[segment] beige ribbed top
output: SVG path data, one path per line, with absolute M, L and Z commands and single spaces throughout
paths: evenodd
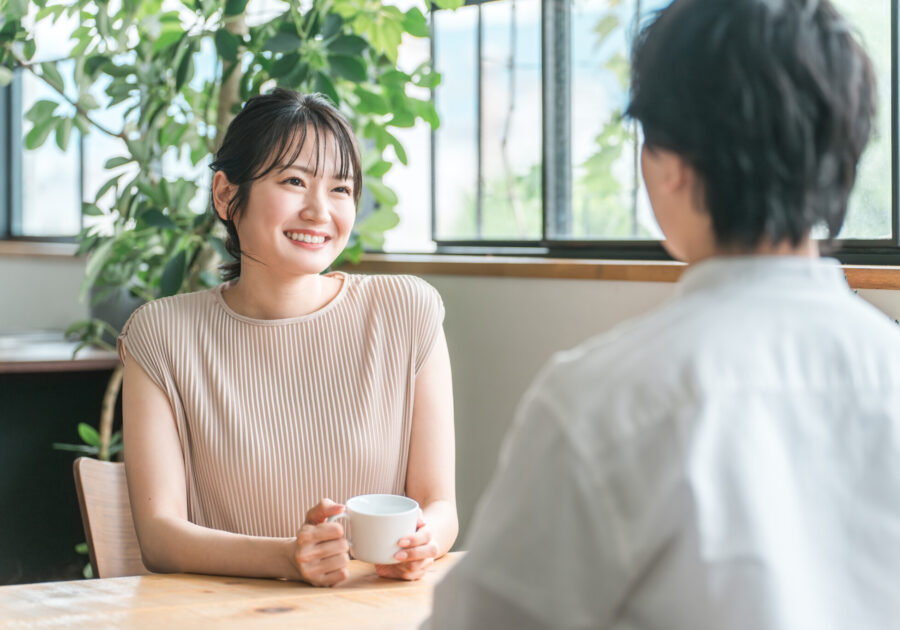
M 169 398 L 173 409 L 184 457 L 189 520 L 200 525 L 247 535 L 294 537 L 308 510 L 325 496 L 339 502 L 366 492 L 404 494 L 415 377 L 429 354 L 441 328 L 444 310 L 438 293 L 424 281 L 411 276 L 367 276 L 337 273 L 344 280 L 337 296 L 320 310 L 301 317 L 263 321 L 242 316 L 229 308 L 222 297 L 222 285 L 206 291 L 160 299 L 143 305 L 131 317 L 118 340 L 120 357 L 132 356 Z

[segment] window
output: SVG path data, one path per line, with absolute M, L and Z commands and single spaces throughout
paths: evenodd
M 632 37 L 643 21 L 671 0 L 468 0 L 469 4 L 457 10 L 432 13 L 433 42 L 412 39 L 401 48 L 400 67 L 411 69 L 430 56 L 444 80 L 432 93 L 442 124 L 433 134 L 423 122 L 399 134 L 409 156 L 408 166 L 395 165 L 384 179 L 398 194 L 401 225 L 387 234 L 386 249 L 393 251 L 499 252 L 597 257 L 665 258 L 641 178 L 638 159 L 641 140 L 637 126 L 620 118 L 628 97 L 628 53 Z M 107 175 L 103 165 L 108 157 L 122 153 L 117 140 L 94 132 L 82 138 L 74 128 L 65 152 L 51 139 L 35 152 L 22 149 L 32 124 L 22 118 L 35 101 L 47 97 L 49 88 L 24 71 L 8 88 L 0 89 L 0 143 L 5 153 L 0 206 L 0 238 L 69 239 L 82 228 L 81 199 L 91 201 Z M 841 256 L 846 262 L 895 262 L 900 254 L 897 202 L 895 147 L 897 0 L 832 0 L 856 28 L 874 62 L 880 91 L 878 123 L 863 159 L 843 232 Z M 37 61 L 65 56 L 70 26 L 62 21 L 37 33 Z M 109 111 L 102 114 L 111 129 L 121 126 L 121 112 Z M 207 177 L 201 167 L 196 176 Z
M 545 252 L 559 255 L 664 257 L 660 237 L 640 176 L 639 159 L 641 140 L 637 125 L 620 117 L 628 101 L 628 56 L 632 37 L 651 13 L 668 5 L 670 0 L 572 0 L 568 3 L 533 0 L 496 0 L 470 4 L 455 12 L 438 11 L 434 17 L 434 63 L 444 80 L 435 90 L 435 103 L 443 124 L 434 135 L 433 238 L 441 251 L 458 251 Z M 893 150 L 896 1 L 833 0 L 859 33 L 875 65 L 880 92 L 879 115 L 875 132 L 864 155 L 841 238 L 844 259 L 899 256 Z

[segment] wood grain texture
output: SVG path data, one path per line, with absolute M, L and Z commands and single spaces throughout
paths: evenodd
M 614 260 L 537 258 L 486 256 L 452 256 L 421 254 L 371 254 L 365 254 L 358 265 L 347 264 L 343 267 L 347 272 L 408 274 L 419 275 L 443 275 L 501 277 L 576 279 L 669 283 L 677 282 L 687 265 L 678 262 Z M 895 290 L 900 289 L 900 266 L 877 266 L 843 265 L 849 286 L 854 289 L 876 289 Z
M 344 271 L 367 273 L 394 273 L 420 275 L 436 274 L 445 275 L 534 278 L 547 278 L 659 282 L 676 282 L 685 268 L 684 263 L 655 261 L 602 260 L 485 256 L 388 254 L 365 254 L 359 265 L 348 264 L 343 267 Z
M 73 464 L 75 483 L 91 562 L 95 576 L 102 578 L 141 575 L 150 573 L 142 563 L 140 550 L 134 527 L 127 486 L 124 464 L 119 462 L 107 462 L 81 456 Z
M 95 630 L 117 628 L 142 629 L 209 628 L 252 630 L 263 628 L 383 629 L 402 630 L 416 628 L 429 615 L 433 586 L 462 555 L 455 552 L 436 562 L 421 581 L 407 582 L 378 578 L 372 565 L 352 560 L 350 579 L 334 588 L 317 588 L 296 582 L 179 574 L 35 584 L 0 588 L 0 630 L 83 627 Z

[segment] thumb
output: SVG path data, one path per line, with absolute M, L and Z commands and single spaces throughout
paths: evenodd
M 322 523 L 330 517 L 339 514 L 344 511 L 344 506 L 325 497 L 307 513 L 306 522 L 315 525 Z

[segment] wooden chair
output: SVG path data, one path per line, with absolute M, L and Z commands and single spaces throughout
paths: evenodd
M 126 481 L 124 464 L 97 460 L 92 458 L 80 457 L 74 461 L 74 477 L 91 563 L 95 577 L 103 578 L 141 575 L 150 573 L 143 564 L 133 522 Z

